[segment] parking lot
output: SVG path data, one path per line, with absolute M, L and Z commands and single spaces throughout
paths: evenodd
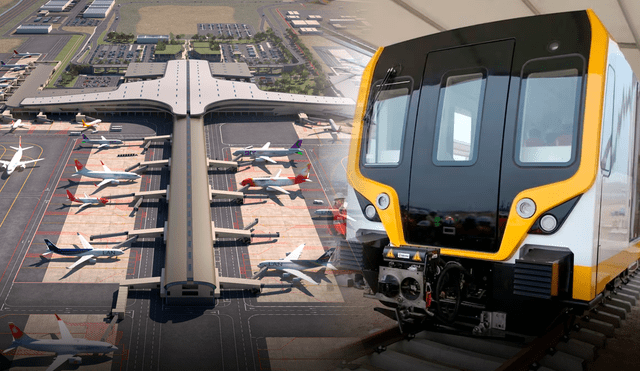
M 282 52 L 271 43 L 265 40 L 264 42 L 251 44 L 237 44 L 221 43 L 220 45 L 223 58 L 225 62 L 244 62 L 250 65 L 260 63 L 269 64 L 279 62 L 283 57 Z
M 232 37 L 236 39 L 241 38 L 251 38 L 255 33 L 253 26 L 245 24 L 233 23 L 229 24 L 213 23 L 201 23 L 197 25 L 198 35 L 205 35 L 210 34 L 216 37 Z
M 102 21 L 102 19 L 92 18 L 83 18 L 80 14 L 79 16 L 68 21 L 65 25 L 68 26 L 97 26 L 100 21 Z
M 117 44 L 113 45 L 99 45 L 92 57 L 90 63 L 93 64 L 119 64 L 128 62 L 130 63 L 139 61 L 142 61 L 142 56 L 145 55 L 145 50 L 150 48 L 150 45 L 130 44 Z

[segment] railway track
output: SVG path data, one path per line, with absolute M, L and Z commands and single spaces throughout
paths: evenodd
M 627 317 L 640 298 L 640 269 L 636 269 L 625 282 L 621 282 L 614 291 L 609 293 L 599 306 L 579 316 L 569 316 L 540 337 L 520 342 L 509 341 L 424 331 L 414 335 L 403 335 L 396 329 L 391 329 L 363 341 L 355 347 L 343 350 L 346 352 L 359 349 L 360 353 L 335 370 L 487 370 L 510 371 L 514 370 L 563 371 L 580 371 L 589 370 L 599 353 L 606 352 L 607 339 L 614 338 L 617 329 L 625 325 Z

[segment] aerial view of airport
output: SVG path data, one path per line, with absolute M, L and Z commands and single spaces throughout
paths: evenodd
M 473 0 L 461 0 L 429 8 L 420 0 L 213 0 L 209 1 L 93 0 L 0 0 L 0 370 L 579 370 L 634 369 L 640 360 L 628 350 L 638 345 L 640 285 L 639 269 L 640 203 L 636 197 L 640 119 L 640 57 L 639 22 L 640 6 L 623 0 L 606 0 L 622 11 L 614 15 L 592 1 L 495 0 L 490 9 Z M 618 112 L 618 130 L 608 129 L 605 112 Z

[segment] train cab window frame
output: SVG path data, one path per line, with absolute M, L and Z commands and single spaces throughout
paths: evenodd
M 528 61 L 522 67 L 520 80 L 514 160 L 517 165 L 524 167 L 567 167 L 573 164 L 577 157 L 579 134 L 582 120 L 583 100 L 585 85 L 585 59 L 580 55 L 566 55 L 549 58 L 539 58 Z
M 395 167 L 401 164 L 404 138 L 413 90 L 413 78 L 406 76 L 395 78 L 381 86 L 383 80 L 376 81 L 372 86 L 368 105 L 373 105 L 370 109 L 369 119 L 364 122 L 363 142 L 361 158 L 362 165 L 369 167 Z
M 477 160 L 479 136 L 481 126 L 488 73 L 485 68 L 472 68 L 474 69 L 457 70 L 449 72 L 442 76 L 438 101 L 432 160 L 433 164 L 437 166 L 473 166 Z M 461 140 L 467 139 L 468 143 Z

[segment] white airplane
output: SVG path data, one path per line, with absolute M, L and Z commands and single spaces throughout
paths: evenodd
M 12 84 L 4 83 L 0 83 L 0 88 L 4 88 L 12 86 Z
M 85 134 L 82 134 L 83 139 L 82 143 L 94 145 L 92 144 L 99 144 L 98 149 L 105 148 L 110 148 L 112 144 L 117 144 L 121 145 L 123 144 L 123 140 L 113 139 L 107 139 L 103 136 L 101 136 L 101 139 L 92 139 L 88 138 Z
M 27 164 L 34 163 L 38 161 L 44 160 L 44 158 L 37 159 L 26 161 L 21 161 L 22 153 L 25 150 L 29 149 L 34 147 L 21 148 L 21 137 L 19 137 L 19 144 L 18 148 L 14 147 L 9 147 L 17 151 L 16 152 L 10 161 L 0 160 L 0 166 L 5 169 L 8 175 L 11 175 L 16 169 L 20 172 L 24 170 Z
M 98 124 L 102 122 L 100 119 L 98 119 L 88 123 L 87 123 L 83 120 L 82 119 L 82 124 L 83 130 L 85 130 L 91 128 L 92 128 L 94 133 L 98 131 L 99 129 L 99 128 Z
M 85 176 L 91 178 L 100 179 L 104 179 L 97 185 L 97 189 L 109 183 L 115 184 L 119 184 L 120 180 L 128 180 L 133 181 L 133 180 L 141 178 L 141 176 L 137 174 L 132 172 L 116 171 L 112 171 L 101 161 L 104 171 L 94 171 L 90 170 L 85 167 L 75 158 L 75 163 L 76 173 L 72 174 L 72 176 Z
M 31 53 L 27 52 L 23 53 L 20 53 L 15 50 L 14 51 L 14 55 L 24 57 L 32 57 L 39 56 L 42 54 L 40 53 Z
M 88 261 L 92 264 L 96 264 L 96 257 L 101 256 L 112 257 L 116 257 L 125 253 L 119 249 L 94 249 L 89 243 L 81 234 L 77 233 L 78 236 L 82 244 L 83 248 L 59 248 L 48 239 L 43 239 L 47 246 L 47 251 L 40 256 L 44 258 L 54 253 L 59 255 L 80 257 L 77 261 L 70 266 L 66 269 L 72 269 L 81 264 Z
M 47 369 L 47 371 L 53 371 L 58 368 L 67 361 L 71 364 L 82 364 L 82 358 L 76 355 L 80 353 L 91 353 L 106 354 L 117 351 L 118 347 L 105 341 L 109 335 L 113 327 L 110 325 L 100 341 L 88 340 L 81 338 L 74 338 L 64 323 L 59 316 L 55 314 L 59 327 L 61 339 L 34 339 L 23 333 L 21 329 L 15 326 L 13 322 L 9 322 L 9 326 L 13 339 L 11 346 L 3 351 L 4 354 L 21 346 L 31 350 L 56 353 L 56 357 L 51 365 Z
M 303 270 L 321 267 L 336 270 L 336 268 L 329 260 L 335 249 L 332 248 L 325 252 L 321 257 L 316 260 L 298 260 L 306 244 L 302 244 L 284 258 L 279 260 L 267 260 L 263 261 L 258 264 L 259 271 L 255 274 L 253 278 L 260 277 L 269 269 L 276 269 L 285 272 L 282 278 L 287 278 L 291 275 L 295 276 L 299 279 L 302 279 L 317 286 L 318 283 L 302 272 Z
M 0 82 L 2 82 L 12 80 L 17 80 L 17 77 L 0 77 Z
M 333 133 L 337 133 L 340 132 L 342 128 L 337 125 L 332 119 L 329 119 L 330 127 L 331 128 L 326 130 Z
M 6 125 L 10 125 L 10 131 L 12 131 L 18 128 L 19 127 L 25 127 L 26 125 L 22 123 L 22 120 L 20 119 L 13 121 L 12 122 L 8 124 L 3 124 Z M 1 83 L 0 86 L 1 87 L 2 87 Z
M 28 64 L 7 64 L 3 61 L 0 60 L 0 66 L 3 67 L 9 68 L 10 70 L 15 71 L 22 70 L 29 66 Z
M 67 190 L 67 196 L 71 202 L 77 202 L 83 204 L 79 206 L 78 212 L 84 208 L 93 205 L 104 205 L 108 203 L 109 199 L 102 197 L 90 197 L 85 193 L 83 198 L 78 198 L 71 194 L 69 190 Z
M 280 177 L 282 170 L 282 168 L 275 177 L 263 178 L 246 178 L 241 183 L 244 189 L 251 187 L 261 187 L 269 191 L 277 191 L 286 194 L 291 194 L 280 186 L 285 186 L 303 183 L 312 181 L 308 179 L 310 171 L 311 165 L 309 162 L 302 170 L 293 177 Z
M 233 160 L 235 161 L 244 156 L 249 156 L 255 158 L 256 161 L 267 161 L 271 163 L 276 164 L 277 162 L 268 156 L 287 156 L 293 154 L 303 154 L 300 147 L 303 140 L 299 140 L 288 149 L 284 148 L 279 148 L 269 149 L 270 143 L 269 141 L 262 147 L 258 149 L 253 149 L 253 145 L 240 150 L 238 150 L 233 153 L 233 156 L 238 156 Z

